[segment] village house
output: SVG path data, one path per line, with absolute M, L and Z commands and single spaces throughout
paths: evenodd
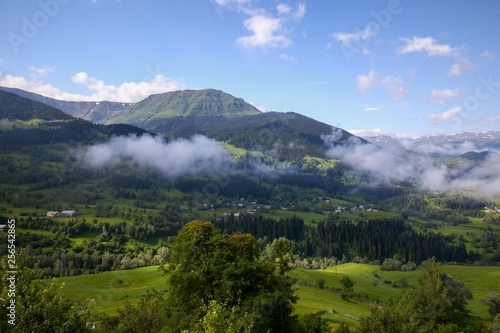
M 60 213 L 57 211 L 48 211 L 46 214 L 47 217 L 55 217 L 59 216 Z
M 63 210 L 60 214 L 60 216 L 65 217 L 72 217 L 77 215 L 79 213 L 75 210 Z

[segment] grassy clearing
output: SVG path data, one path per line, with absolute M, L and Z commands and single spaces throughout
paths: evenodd
M 291 211 L 287 210 L 274 210 L 271 212 L 260 213 L 266 217 L 277 219 L 296 216 L 304 220 L 304 223 L 307 225 L 322 221 L 325 219 L 325 215 L 312 212 Z
M 339 295 L 330 291 L 312 287 L 298 286 L 297 293 L 299 299 L 295 307 L 297 314 L 322 313 L 322 317 L 338 323 L 341 322 L 345 322 L 352 326 L 357 326 L 357 321 L 361 316 L 369 314 L 371 306 L 365 303 L 357 301 L 351 301 L 347 302 L 342 300 Z
M 296 292 L 299 299 L 295 306 L 296 314 L 321 313 L 322 317 L 336 323 L 344 322 L 353 327 L 357 326 L 359 317 L 369 314 L 371 309 L 376 305 L 366 301 L 355 299 L 348 302 L 342 300 L 337 292 L 332 289 L 341 287 L 340 280 L 347 275 L 354 283 L 354 292 L 388 304 L 397 301 L 404 289 L 394 287 L 393 282 L 404 279 L 411 285 L 417 283 L 420 272 L 416 270 L 411 272 L 390 271 L 382 271 L 379 266 L 350 263 L 334 266 L 321 270 L 294 269 L 289 274 L 297 280 L 297 288 Z M 118 308 L 123 307 L 126 298 L 133 304 L 137 304 L 141 296 L 151 289 L 163 290 L 167 288 L 166 281 L 156 265 L 137 269 L 108 272 L 97 274 L 58 278 L 58 281 L 65 283 L 65 292 L 71 299 L 82 300 L 89 298 L 96 300 L 96 308 L 109 314 L 116 314 Z M 481 317 L 486 322 L 490 321 L 486 306 L 482 305 L 479 300 L 491 291 L 500 292 L 500 267 L 466 266 L 443 266 L 443 271 L 459 279 L 468 285 L 475 297 L 469 302 L 469 309 L 473 315 Z M 319 289 L 317 282 L 320 278 L 325 280 L 325 289 Z M 374 279 L 379 281 L 377 285 L 372 284 Z
M 161 290 L 165 290 L 167 286 L 166 281 L 162 274 L 158 269 L 158 266 L 152 266 L 135 269 L 106 272 L 96 274 L 75 276 L 58 278 L 58 281 L 65 283 L 65 293 L 71 298 L 77 300 L 83 300 L 90 298 L 96 300 L 96 308 L 109 314 L 116 314 L 116 310 L 124 305 L 125 299 L 129 299 L 130 303 L 138 303 L 140 297 L 148 291 L 153 289 Z
M 354 291 L 369 298 L 381 301 L 388 304 L 397 300 L 404 290 L 402 287 L 394 287 L 403 280 L 412 285 L 417 283 L 420 272 L 418 269 L 410 272 L 392 271 L 382 271 L 379 266 L 350 263 L 329 267 L 324 270 L 309 270 L 297 269 L 292 272 L 292 276 L 302 283 L 312 286 L 317 286 L 318 279 L 324 279 L 326 288 L 341 288 L 340 281 L 341 277 L 348 276 L 354 283 Z M 469 303 L 468 308 L 474 316 L 478 316 L 486 320 L 490 319 L 487 313 L 487 307 L 481 304 L 480 299 L 490 292 L 500 292 L 500 267 L 496 266 L 456 266 L 444 265 L 442 269 L 447 274 L 454 276 L 466 284 L 473 293 L 473 298 Z

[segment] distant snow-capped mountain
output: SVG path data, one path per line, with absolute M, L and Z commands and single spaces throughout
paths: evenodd
M 467 132 L 445 135 L 433 135 L 414 138 L 403 138 L 384 134 L 362 137 L 372 143 L 381 147 L 395 149 L 404 149 L 418 152 L 433 156 L 457 156 L 470 151 L 480 152 L 481 151 L 500 150 L 500 131 L 490 131 L 486 132 Z

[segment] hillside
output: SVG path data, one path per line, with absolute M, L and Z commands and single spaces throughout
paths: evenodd
M 221 142 L 225 142 L 240 148 L 263 152 L 275 159 L 302 163 L 304 156 L 325 158 L 326 148 L 324 138 L 334 131 L 340 133 L 335 142 L 329 144 L 348 144 L 354 136 L 346 131 L 293 112 L 284 113 L 274 112 L 261 113 L 255 107 L 241 99 L 221 91 L 212 89 L 175 91 L 161 94 L 152 95 L 141 101 L 134 104 L 105 102 L 71 102 L 59 101 L 16 89 L 9 89 L 17 94 L 33 99 L 42 101 L 59 108 L 67 113 L 96 123 L 115 124 L 129 124 L 171 138 L 189 138 L 198 133 Z M 367 143 L 362 139 L 356 137 L 359 142 Z
M 78 102 L 59 100 L 26 91 L 19 89 L 3 87 L 0 87 L 0 91 L 5 91 L 13 93 L 27 99 L 37 101 L 56 108 L 71 116 L 84 119 L 96 123 L 102 122 L 107 118 L 118 112 L 123 111 L 129 108 L 131 104 L 129 103 L 122 103 L 105 101 L 87 102 L 80 101 Z
M 297 162 L 301 163 L 303 158 L 307 155 L 317 157 L 325 157 L 326 146 L 323 137 L 331 134 L 333 130 L 342 132 L 337 141 L 338 144 L 348 144 L 353 135 L 345 131 L 296 113 L 265 112 L 265 113 L 229 118 L 220 116 L 204 117 L 176 117 L 165 119 L 150 127 L 145 127 L 149 131 L 171 137 L 189 137 L 196 133 L 248 150 L 261 151 L 277 159 Z M 360 138 L 359 142 L 366 142 Z
M 253 115 L 261 113 L 253 106 L 245 102 L 244 100 L 218 90 L 210 89 L 204 89 L 202 90 L 188 90 L 169 92 L 161 94 L 152 95 L 141 101 L 132 105 L 129 109 L 116 115 L 109 117 L 104 121 L 107 123 L 128 123 L 145 128 L 149 128 L 168 118 L 175 117 L 198 116 L 196 117 L 218 116 L 231 117 L 247 115 Z
M 71 116 L 58 109 L 45 104 L 21 97 L 13 93 L 0 90 L 0 119 L 5 120 L 14 120 L 29 121 L 34 119 L 47 120 L 67 120 L 72 118 Z
M 16 94 L 0 90 L 0 119 L 4 121 L 0 127 L 0 139 L 2 150 L 15 150 L 32 145 L 47 145 L 57 143 L 67 143 L 90 144 L 106 140 L 114 136 L 134 134 L 140 136 L 148 132 L 144 130 L 130 125 L 121 124 L 111 125 L 98 125 L 82 119 L 75 118 L 54 107 L 22 97 Z

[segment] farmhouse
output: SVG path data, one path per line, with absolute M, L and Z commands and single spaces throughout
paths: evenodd
M 46 214 L 47 217 L 55 217 L 59 216 L 60 213 L 57 211 L 48 211 Z
M 75 216 L 79 213 L 75 210 L 63 210 L 60 214 L 60 216 L 65 217 L 70 217 Z
M 8 226 L 6 225 L 2 225 L 4 224 L 0 225 L 0 230 L 1 232 L 8 231 Z

